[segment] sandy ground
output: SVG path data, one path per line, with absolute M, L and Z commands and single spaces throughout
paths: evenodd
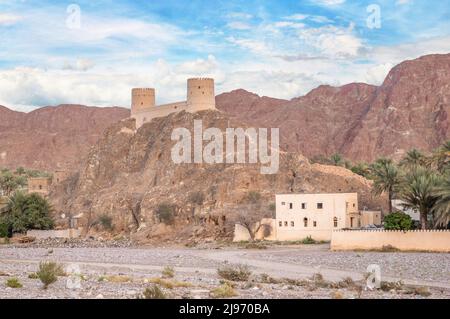
M 418 253 L 330 252 L 328 245 L 303 245 L 293 247 L 273 247 L 263 250 L 251 250 L 232 247 L 222 247 L 217 249 L 183 248 L 36 248 L 0 247 L 0 298 L 136 298 L 149 284 L 155 278 L 161 277 L 161 271 L 166 266 L 172 266 L 176 272 L 172 282 L 185 283 L 186 287 L 162 288 L 170 298 L 211 298 L 211 290 L 220 286 L 222 280 L 217 273 L 217 269 L 222 263 L 247 264 L 252 272 L 250 281 L 235 283 L 236 298 L 330 298 L 334 297 L 351 298 L 439 298 L 450 299 L 450 254 Z M 362 283 L 369 264 L 379 264 L 383 281 L 396 282 L 401 280 L 405 285 L 426 286 L 431 295 L 426 296 L 399 290 L 368 290 L 358 291 L 352 288 L 337 289 L 333 288 L 310 287 L 281 283 L 265 283 L 258 279 L 262 273 L 275 278 L 306 279 L 319 272 L 327 281 L 338 282 L 347 276 Z M 37 279 L 27 278 L 30 274 L 36 272 L 40 262 L 45 260 L 56 261 L 82 275 L 61 277 L 46 290 L 42 289 L 42 283 Z M 13 277 L 19 279 L 24 288 L 8 288 L 5 281 Z M 67 282 L 79 278 L 80 287 L 73 289 L 67 288 Z M 104 279 L 117 274 L 123 278 L 127 278 L 126 282 Z

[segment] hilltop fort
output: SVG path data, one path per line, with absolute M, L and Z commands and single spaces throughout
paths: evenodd
M 131 117 L 136 120 L 136 128 L 140 127 L 145 123 L 150 121 L 154 118 L 163 117 L 175 112 L 185 111 L 193 113 L 198 111 L 210 109 L 216 109 L 215 104 L 215 98 L 214 79 L 210 78 L 192 78 L 187 80 L 187 100 L 183 101 L 160 105 L 157 106 L 155 102 L 156 98 L 156 93 L 154 88 L 136 88 L 132 89 L 132 94 Z

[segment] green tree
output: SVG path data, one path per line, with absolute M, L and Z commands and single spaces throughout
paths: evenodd
M 9 171 L 6 171 L 0 174 L 0 188 L 3 192 L 5 196 L 9 196 L 22 185 L 20 185 L 21 180 L 18 179 L 14 174 Z
M 392 213 L 392 202 L 394 195 L 398 190 L 402 180 L 401 173 L 397 166 L 390 159 L 380 158 L 375 163 L 371 165 L 371 173 L 373 177 L 374 182 L 373 186 L 373 190 L 374 194 L 378 196 L 385 192 L 388 194 L 389 204 L 389 213 Z
M 53 220 L 50 216 L 52 209 L 50 205 L 46 199 L 39 195 L 34 193 L 32 194 L 24 194 L 21 192 L 16 192 L 10 199 L 7 207 L 7 211 L 4 215 L 4 221 L 8 224 L 9 228 L 12 232 L 25 232 L 31 229 L 35 229 L 46 230 L 51 229 L 55 226 Z
M 419 212 L 420 215 L 421 229 L 427 229 L 428 219 L 436 203 L 439 198 L 436 192 L 442 184 L 444 178 L 431 170 L 420 166 L 411 170 L 406 176 L 401 192 L 401 198 L 404 202 L 403 206 L 406 208 L 410 208 Z
M 435 226 L 440 225 L 447 225 L 450 221 L 450 174 L 444 177 L 444 181 L 441 186 L 437 187 L 435 191 L 435 195 L 437 196 L 437 200 L 432 209 L 434 224 Z
M 404 158 L 400 161 L 400 166 L 411 169 L 417 166 L 425 166 L 427 161 L 427 159 L 425 155 L 418 150 L 417 149 L 413 149 L 409 151 L 408 151 Z
M 390 214 L 389 214 L 384 217 L 384 228 L 388 230 L 409 230 L 413 228 L 413 223 L 412 218 L 408 215 L 402 212 L 394 212 Z
M 356 174 L 360 175 L 366 178 L 370 178 L 370 169 L 367 163 L 361 162 L 360 162 L 351 167 L 351 171 Z

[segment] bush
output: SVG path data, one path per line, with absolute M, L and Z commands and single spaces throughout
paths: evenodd
M 170 225 L 174 223 L 175 210 L 174 206 L 168 203 L 162 203 L 157 207 L 156 212 L 156 216 L 158 217 L 159 221 L 167 225 Z
M 19 279 L 15 278 L 11 278 L 6 281 L 6 286 L 12 288 L 21 288 L 24 286 L 20 283 Z
M 247 281 L 251 275 L 251 271 L 249 269 L 247 265 L 224 265 L 218 268 L 218 275 L 223 278 L 232 281 Z
M 16 232 L 23 233 L 30 229 L 45 230 L 53 229 L 54 225 L 53 219 L 50 216 L 52 209 L 48 201 L 43 197 L 36 193 L 28 194 L 24 194 L 20 192 L 16 192 L 10 199 L 7 209 L 7 211 L 1 221 L 8 226 L 3 226 L 4 229 L 8 228 L 9 236 L 11 232 Z
M 314 244 L 317 242 L 310 236 L 308 236 L 301 241 L 303 245 L 304 244 Z
M 143 298 L 146 299 L 167 299 L 167 296 L 161 288 L 157 285 L 151 285 L 151 286 L 146 288 L 143 293 Z
M 408 215 L 402 212 L 394 212 L 384 217 L 384 228 L 387 230 L 408 230 L 413 229 L 413 223 L 412 218 Z
M 39 266 L 39 270 L 35 273 L 44 285 L 43 289 L 47 289 L 50 284 L 52 284 L 57 281 L 57 277 L 60 276 L 64 275 L 64 271 L 61 265 L 54 262 L 41 262 Z
M 199 191 L 198 192 L 194 192 L 189 195 L 189 201 L 192 203 L 200 206 L 203 205 L 204 199 L 205 201 L 205 197 L 203 193 L 204 192 Z
M 105 230 L 112 230 L 113 228 L 113 221 L 112 217 L 105 214 L 104 214 L 100 216 L 99 215 L 98 222 L 102 227 Z
M 173 278 L 175 274 L 175 272 L 173 268 L 174 267 L 167 266 L 163 269 L 162 274 L 162 276 L 165 278 Z
M 246 201 L 249 203 L 256 204 L 256 203 L 260 202 L 261 198 L 261 194 L 259 192 L 255 191 L 249 191 L 246 195 Z
M 10 235 L 9 229 L 10 227 L 8 222 L 0 220 L 0 238 L 5 238 L 10 237 L 11 233 Z
M 225 282 L 220 286 L 211 291 L 213 297 L 218 298 L 227 298 L 235 296 L 237 296 L 237 294 L 231 284 Z

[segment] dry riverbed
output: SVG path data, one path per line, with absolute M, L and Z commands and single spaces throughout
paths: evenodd
M 273 247 L 263 250 L 251 250 L 234 247 L 198 248 L 170 247 L 151 248 L 143 247 L 78 247 L 26 245 L 7 246 L 0 247 L 0 298 L 136 298 L 142 296 L 143 290 L 156 284 L 168 298 L 213 298 L 229 294 L 236 298 L 441 298 L 450 299 L 450 254 L 350 252 L 330 252 L 327 245 L 301 245 L 293 247 Z M 64 265 L 72 275 L 61 276 L 46 289 L 42 289 L 42 282 L 32 275 L 38 270 L 40 261 L 53 261 Z M 217 269 L 225 264 L 246 264 L 251 273 L 248 279 L 241 281 L 229 281 L 219 276 Z M 368 264 L 379 264 L 382 273 L 383 289 L 367 290 L 364 278 Z M 7 280 L 17 278 L 23 288 L 7 288 Z M 173 268 L 175 274 L 163 274 L 164 267 Z

